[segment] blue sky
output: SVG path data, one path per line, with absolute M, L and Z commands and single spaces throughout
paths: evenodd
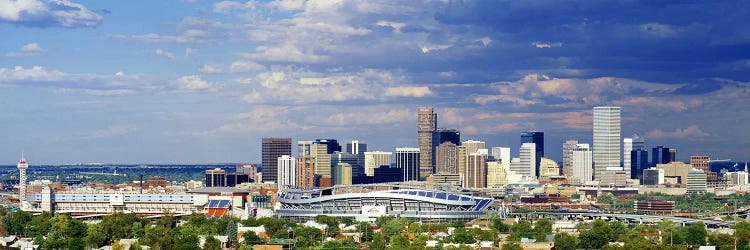
M 623 137 L 636 133 L 646 138 L 647 147 L 659 145 L 678 148 L 678 159 L 685 160 L 692 154 L 707 154 L 715 158 L 746 160 L 750 149 L 750 101 L 750 5 L 742 1 L 362 1 L 185 1 L 138 1 L 0 0 L 0 113 L 0 163 L 13 164 L 23 150 L 33 165 L 90 162 L 125 163 L 173 163 L 260 162 L 260 137 L 292 137 L 294 141 L 319 138 L 358 139 L 367 142 L 373 151 L 416 145 L 416 107 L 433 105 L 438 113 L 439 126 L 462 130 L 462 139 L 484 140 L 491 146 L 510 146 L 517 155 L 520 131 L 535 130 L 546 132 L 546 154 L 559 162 L 563 140 L 570 139 L 591 142 L 591 108 L 608 104 L 623 107 Z

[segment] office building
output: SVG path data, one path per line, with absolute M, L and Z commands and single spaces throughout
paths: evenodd
M 540 178 L 543 177 L 553 177 L 560 176 L 560 168 L 558 164 L 554 161 L 550 159 L 542 157 L 541 159 L 540 157 L 541 162 L 539 165 Z
M 573 165 L 572 163 L 573 151 L 579 143 L 578 140 L 567 140 L 563 145 L 563 150 L 562 155 L 563 161 L 562 172 L 563 176 L 569 177 L 572 176 L 572 169 Z
M 279 188 L 282 188 L 286 186 L 296 186 L 296 172 L 297 174 L 296 165 L 297 161 L 295 157 L 288 155 L 283 155 L 277 159 L 278 172 L 277 175 L 277 183 Z
M 535 149 L 536 160 L 535 173 L 536 176 L 540 176 L 540 169 L 539 169 L 541 162 L 541 158 L 544 157 L 544 132 L 534 131 L 527 131 L 521 133 L 520 138 L 521 136 L 521 143 L 534 143 L 536 148 Z
M 641 184 L 644 185 L 660 185 L 665 183 L 665 173 L 663 169 L 658 169 L 654 167 L 646 169 L 643 170 L 643 175 Z
M 665 177 L 665 183 L 676 184 L 683 185 L 683 186 L 687 184 L 686 180 L 687 180 L 690 171 L 693 169 L 691 165 L 681 162 L 672 162 L 668 163 L 662 164 L 657 164 L 656 167 L 658 169 L 663 169 Z
M 738 186 L 747 185 L 748 183 L 748 172 L 742 171 L 738 172 L 729 172 L 725 174 L 728 184 L 729 184 L 733 186 Z
M 620 155 L 621 111 L 620 107 L 594 107 L 593 112 L 593 148 L 594 180 L 601 180 L 605 171 L 612 171 L 621 170 L 620 163 Z
M 352 167 L 353 166 L 348 163 L 340 162 L 342 163 L 338 163 L 335 169 L 335 184 L 338 185 L 351 185 L 352 183 L 352 178 L 353 174 L 352 171 Z
M 707 175 L 701 170 L 696 169 L 692 169 L 688 174 L 687 181 L 687 194 L 702 194 L 706 193 L 707 189 Z
M 418 110 L 418 143 L 420 151 L 420 179 L 425 179 L 433 172 L 432 157 L 433 150 L 432 133 L 437 129 L 437 114 L 433 113 L 433 108 L 429 107 L 420 107 Z
M 460 132 L 454 129 L 438 128 L 432 134 L 432 150 L 433 148 L 432 162 L 433 166 L 436 166 L 436 155 L 435 151 L 437 147 L 441 144 L 446 142 L 450 142 L 456 145 L 461 145 L 460 136 Z
M 436 159 L 436 167 L 435 172 L 439 173 L 458 174 L 458 146 L 451 142 L 444 142 L 437 146 L 435 151 Z
M 313 144 L 313 141 L 299 141 L 297 142 L 298 146 L 298 156 L 311 155 L 313 155 L 313 150 L 312 152 L 311 148 Z
M 486 165 L 486 161 L 487 155 L 478 153 L 472 153 L 468 155 L 467 160 L 468 160 L 465 174 L 464 175 L 465 179 L 464 183 L 464 187 L 469 188 L 485 188 L 487 184 L 486 182 L 487 174 Z
M 480 149 L 486 149 L 485 144 L 486 143 L 482 141 L 468 140 L 463 142 L 462 142 L 461 146 L 466 146 L 467 152 L 466 150 L 467 155 L 470 154 L 474 153 L 478 153 Z
M 573 148 L 572 155 L 572 172 L 571 177 L 578 180 L 584 184 L 593 180 L 593 158 L 592 151 L 589 144 L 577 144 L 575 148 Z
M 314 156 L 307 154 L 309 155 L 302 155 L 297 158 L 296 169 L 296 186 L 303 189 L 307 188 L 311 188 L 315 187 L 315 165 L 316 161 Z
M 535 173 L 536 165 L 536 155 L 535 157 L 536 148 L 534 143 L 523 143 L 519 150 L 519 154 L 520 156 L 519 161 L 516 165 L 511 162 L 510 171 L 516 174 L 521 176 L 521 178 L 529 180 L 533 180 L 537 179 L 536 172 Z
M 491 155 L 494 159 L 495 161 L 504 162 L 504 163 L 509 164 L 511 158 L 510 156 L 511 154 L 510 147 L 492 147 L 491 150 Z
M 656 166 L 658 164 L 665 164 L 671 162 L 671 157 L 669 152 L 670 150 L 669 148 L 661 146 L 657 146 L 657 147 L 652 148 L 652 153 L 651 155 L 652 159 L 652 163 L 651 161 L 652 166 Z
M 642 179 L 643 171 L 649 167 L 649 160 L 648 151 L 642 148 L 631 151 L 630 156 L 631 167 L 630 178 L 633 179 Z
M 633 148 L 633 139 L 631 138 L 624 138 L 623 141 L 623 162 L 622 167 L 623 165 L 623 170 L 629 173 L 632 173 L 631 168 L 631 158 L 629 157 Z M 628 174 L 631 175 L 633 174 Z
M 673 148 L 670 148 L 669 151 L 670 157 L 669 161 L 671 162 L 676 161 L 676 159 L 677 149 Z
M 631 179 L 638 179 L 641 175 L 642 170 L 647 167 L 648 164 L 640 165 L 641 168 L 635 168 L 636 163 L 632 160 L 632 150 L 645 150 L 645 143 L 644 139 L 636 134 L 635 134 L 630 138 L 623 138 L 623 170 L 629 173 Z
M 690 163 L 692 167 L 693 168 L 701 170 L 708 174 L 710 171 L 709 167 L 710 165 L 710 158 L 707 156 L 691 156 L 690 159 Z
M 385 165 L 381 165 L 373 170 L 374 176 L 371 177 L 372 181 L 371 183 L 377 183 L 398 182 L 402 182 L 404 177 L 403 176 L 403 171 L 398 168 L 392 168 Z
M 250 182 L 250 180 L 249 175 L 240 173 L 227 173 L 226 176 L 226 187 L 234 187 L 240 184 Z
M 396 167 L 402 169 L 404 178 L 403 181 L 419 181 L 419 157 L 420 153 L 419 148 L 396 148 Z
M 353 154 L 346 152 L 334 152 L 331 156 L 331 166 L 335 168 L 338 164 L 343 163 L 348 163 L 351 167 L 353 177 L 354 176 L 364 175 L 364 168 L 358 165 L 359 160 L 358 159 L 358 155 Z M 334 180 L 338 180 L 338 178 L 335 171 L 333 176 L 332 176 Z
M 354 173 L 355 176 L 360 175 L 364 175 L 364 152 L 367 152 L 367 144 L 361 142 L 357 140 L 353 140 L 351 143 L 347 143 L 347 148 L 346 152 L 358 156 L 358 158 L 357 167 L 362 170 L 357 173 L 357 169 L 353 169 Z
M 465 172 L 468 159 L 467 146 L 465 145 L 459 145 L 461 146 L 457 146 L 458 158 L 458 165 L 457 163 L 458 169 L 458 173 L 461 177 L 461 180 L 464 180 L 464 174 Z
M 325 144 L 326 146 L 326 153 L 329 154 L 333 154 L 333 152 L 343 152 L 342 148 L 336 139 L 316 139 L 314 144 Z
M 436 173 L 432 175 L 431 175 L 426 179 L 427 183 L 438 184 L 445 184 L 452 185 L 458 187 L 462 186 L 461 185 L 461 178 L 459 174 L 458 174 Z
M 389 166 L 390 168 L 391 162 L 392 152 L 375 151 L 371 152 L 365 152 L 365 176 L 374 176 L 375 172 L 373 170 L 381 166 Z
M 278 179 L 277 175 L 278 173 L 277 159 L 284 155 L 292 155 L 292 149 L 291 138 L 262 138 L 262 155 L 261 170 L 263 178 L 269 180 L 274 181 Z M 260 182 L 260 180 L 256 180 L 256 182 Z
M 219 168 L 215 168 L 215 169 L 206 170 L 205 173 L 205 183 L 206 187 L 225 187 L 226 185 L 226 174 L 225 170 Z
M 505 169 L 501 163 L 497 161 L 491 161 L 486 163 L 487 167 L 487 188 L 498 188 L 508 184 L 507 175 Z M 510 160 L 508 160 L 509 165 Z

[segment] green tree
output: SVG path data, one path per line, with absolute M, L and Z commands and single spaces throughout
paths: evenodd
M 523 220 L 511 226 L 511 235 L 510 239 L 513 241 L 519 241 L 523 238 L 534 238 L 533 229 L 532 230 L 532 225 L 530 222 Z
M 504 243 L 501 249 L 504 250 L 523 250 L 523 248 L 518 244 L 520 243 L 516 242 L 509 241 L 505 243 Z
M 536 240 L 536 241 L 541 242 L 546 241 L 546 236 L 550 234 L 552 234 L 552 225 L 554 224 L 552 220 L 545 218 L 541 218 L 534 223 L 533 233 Z
M 720 250 L 729 250 L 734 249 L 734 240 L 735 240 L 734 236 L 729 234 L 718 233 L 716 234 L 712 234 L 708 237 L 708 241 L 709 245 L 715 246 Z
M 361 237 L 361 241 L 364 242 L 371 242 L 374 236 L 374 232 L 370 224 L 366 222 L 360 222 L 357 226 L 357 231 L 362 234 Z
M 342 239 L 338 240 L 333 240 L 329 241 L 322 245 L 319 249 L 339 249 L 343 250 L 348 249 L 360 249 L 359 245 L 357 243 L 350 239 Z
M 124 245 L 119 242 L 119 240 L 115 240 L 111 246 L 111 250 L 125 250 L 125 249 Z
M 398 219 L 393 219 L 386 222 L 385 223 L 381 228 L 381 232 L 384 233 L 384 236 L 389 239 L 394 236 L 400 234 L 406 226 L 408 222 L 405 218 L 402 218 Z
M 368 248 L 371 249 L 375 250 L 376 249 L 385 249 L 386 247 L 386 240 L 382 233 L 377 233 L 373 238 L 373 240 L 368 244 Z
M 410 240 L 407 236 L 403 234 L 399 234 L 390 238 L 390 245 L 391 249 L 406 249 L 408 248 L 410 244 Z
M 143 237 L 145 232 L 144 231 L 143 224 L 140 222 L 133 222 L 132 226 L 131 227 L 131 237 L 135 238 L 139 238 Z
M 317 242 L 321 241 L 323 236 L 321 230 L 317 229 L 318 228 L 303 226 L 298 226 L 294 231 L 294 236 L 297 243 L 297 246 L 302 247 L 311 247 L 315 246 Z
M 138 217 L 134 214 L 130 213 L 126 214 L 124 213 L 119 212 L 103 217 L 101 224 L 110 242 L 115 239 L 132 238 L 132 224 L 139 221 Z
M 194 234 L 185 234 L 179 233 L 174 236 L 174 240 L 173 245 L 168 246 L 164 246 L 160 245 L 160 247 L 167 247 L 161 249 L 192 250 L 197 250 L 201 249 L 199 236 Z M 205 248 L 206 245 L 210 245 L 207 238 L 203 247 Z M 167 242 L 166 238 L 163 242 Z M 214 239 L 216 238 L 210 237 Z M 179 230 L 174 230 L 177 231 Z
M 510 226 L 504 223 L 504 220 L 498 216 L 492 216 L 490 220 L 492 224 L 492 228 L 500 232 L 504 233 L 509 231 L 510 230 Z
M 228 223 L 226 227 L 225 233 L 228 237 L 228 246 L 230 247 L 237 243 L 237 230 L 238 230 L 237 226 L 237 222 L 231 222 L 233 223 Z
M 590 226 L 589 230 L 579 231 L 580 248 L 597 249 L 601 248 L 606 245 L 610 242 L 614 235 L 608 223 L 604 221 L 600 220 L 596 220 L 589 224 L 585 226 Z
M 469 231 L 464 228 L 456 228 L 451 236 L 451 241 L 455 243 L 467 244 L 471 244 L 476 242 L 473 236 Z
M 243 239 L 243 244 L 251 246 L 260 244 L 264 243 L 264 242 L 261 238 L 257 236 L 257 234 L 252 231 L 248 231 L 243 234 L 244 241 Z
M 203 249 L 206 250 L 221 250 L 221 242 L 216 238 L 212 236 L 207 236 L 203 245 Z
M 136 241 L 132 243 L 129 249 L 130 250 L 142 250 L 142 245 L 141 247 L 140 241 Z
M 696 223 L 680 228 L 679 232 L 684 238 L 685 243 L 689 244 L 693 246 L 700 246 L 705 245 L 707 236 L 708 234 L 703 223 Z
M 51 220 L 52 224 L 50 231 L 46 240 L 44 240 L 44 247 L 50 249 L 58 249 L 62 248 L 73 249 L 82 249 L 85 247 L 85 243 L 84 239 L 86 235 L 87 227 L 82 221 L 73 219 L 68 215 L 56 215 Z
M 94 248 L 98 248 L 102 246 L 106 245 L 108 239 L 104 230 L 100 224 L 93 224 L 88 226 L 86 239 L 85 241 L 88 247 L 89 246 L 90 246 Z
M 556 250 L 573 250 L 577 249 L 579 242 L 577 237 L 566 233 L 560 233 L 555 235 L 555 239 L 554 244 Z

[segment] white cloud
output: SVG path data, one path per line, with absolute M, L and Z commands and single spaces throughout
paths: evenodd
M 426 86 L 404 86 L 400 87 L 390 87 L 386 89 L 385 96 L 404 97 L 421 97 L 430 96 L 434 95 L 430 88 Z
M 218 73 L 222 73 L 224 72 L 224 68 L 220 65 L 216 64 L 204 64 L 199 70 L 200 72 L 205 73 L 211 74 Z
M 188 29 L 178 35 L 164 35 L 153 33 L 144 34 L 140 35 L 122 35 L 124 34 L 111 35 L 110 37 L 121 39 L 131 39 L 143 41 L 147 42 L 160 43 L 202 43 L 210 41 L 211 39 L 208 32 L 202 30 L 194 29 Z
M 230 65 L 230 70 L 233 72 L 255 72 L 260 71 L 265 69 L 265 66 L 249 60 L 241 60 L 235 62 Z
M 450 48 L 453 45 L 449 45 L 431 44 L 425 44 L 427 45 L 420 46 L 422 53 L 426 54 L 431 52 L 443 50 Z
M 554 48 L 561 47 L 564 45 L 560 42 L 533 42 L 532 45 L 533 45 L 537 48 L 543 49 L 548 48 Z
M 180 90 L 189 91 L 207 90 L 215 86 L 215 84 L 209 82 L 204 80 L 198 75 L 190 75 L 181 77 L 174 82 Z
M 292 11 L 301 10 L 305 8 L 305 0 L 275 0 L 268 4 L 271 5 L 269 6 L 275 7 L 281 10 L 288 11 Z
M 659 138 L 682 139 L 692 139 L 709 136 L 709 134 L 703 131 L 696 125 L 691 125 L 686 128 L 682 129 L 683 128 L 677 128 L 673 131 L 664 131 L 660 129 L 656 129 L 651 131 L 646 134 L 646 138 Z
M 159 48 L 155 50 L 155 54 L 157 55 L 166 57 L 170 59 L 174 59 L 174 54 L 171 52 L 164 50 L 160 48 Z
M 255 5 L 253 1 L 248 1 L 245 3 L 238 2 L 234 1 L 223 1 L 215 3 L 214 2 L 213 9 L 214 12 L 226 14 L 232 11 L 239 11 L 247 9 L 251 9 L 255 8 Z
M 187 57 L 188 57 L 192 55 L 194 51 L 192 48 L 185 48 L 184 54 L 186 58 Z
M 40 52 L 44 50 L 35 42 L 31 43 L 29 43 L 25 45 L 21 48 L 21 51 L 28 52 Z
M 386 27 L 390 27 L 394 29 L 394 32 L 400 33 L 402 28 L 403 28 L 407 25 L 405 23 L 389 21 L 378 21 L 376 24 L 376 25 Z
M 111 126 L 107 128 L 92 131 L 82 137 L 88 139 L 105 138 L 107 137 L 120 136 L 128 134 L 137 131 L 137 127 L 133 125 L 119 125 L 115 126 Z
M 69 27 L 94 27 L 100 24 L 102 20 L 101 16 L 89 10 L 83 5 L 67 0 L 51 0 L 46 3 L 36 0 L 6 0 L 0 2 L 0 21 L 10 22 L 15 23 L 20 25 L 42 27 L 52 26 Z

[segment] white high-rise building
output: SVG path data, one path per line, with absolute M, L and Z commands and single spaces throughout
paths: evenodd
M 572 177 L 581 181 L 582 184 L 593 180 L 593 169 L 592 152 L 589 144 L 577 144 L 573 150 L 572 161 Z
M 630 177 L 631 169 L 631 152 L 633 149 L 633 138 L 623 138 L 623 153 L 622 155 L 623 169 Z
M 536 158 L 535 143 L 523 143 L 519 150 L 519 162 L 516 164 L 511 163 L 510 169 L 513 173 L 519 175 L 524 179 L 537 179 L 536 172 Z
M 511 148 L 509 147 L 493 147 L 492 150 L 492 156 L 496 159 L 494 160 L 500 162 L 501 166 L 505 169 L 502 170 L 507 173 L 510 169 L 511 155 Z
M 288 155 L 283 155 L 277 158 L 277 166 L 278 172 L 277 177 L 277 181 L 279 188 L 283 188 L 285 186 L 296 186 L 296 158 L 292 156 Z
M 594 176 L 594 180 L 600 180 L 605 171 L 615 171 L 622 170 L 620 165 L 621 153 L 620 143 L 621 123 L 621 111 L 620 107 L 594 107 L 593 112 L 593 148 Z
M 404 178 L 403 181 L 419 181 L 419 162 L 420 148 L 396 148 L 396 167 L 400 168 L 402 169 Z
M 481 149 L 485 149 L 485 142 L 482 141 L 468 140 L 461 143 L 462 146 L 466 146 L 467 150 L 466 152 L 468 156 L 469 155 L 473 153 L 479 153 L 477 152 Z
M 578 143 L 578 141 L 576 140 L 567 140 L 563 145 L 563 156 L 562 154 L 563 159 L 562 174 L 565 176 L 572 176 L 572 159 L 573 151 Z
M 28 167 L 28 164 L 23 156 L 22 156 L 18 164 L 17 163 L 17 167 L 19 170 L 19 198 L 20 204 L 22 209 L 26 208 L 27 201 L 26 196 L 26 192 L 27 180 L 26 171 Z
M 379 167 L 383 165 L 390 166 L 391 164 L 391 160 L 392 152 L 374 151 L 370 152 L 365 152 L 365 175 L 370 176 L 374 176 L 374 169 Z

